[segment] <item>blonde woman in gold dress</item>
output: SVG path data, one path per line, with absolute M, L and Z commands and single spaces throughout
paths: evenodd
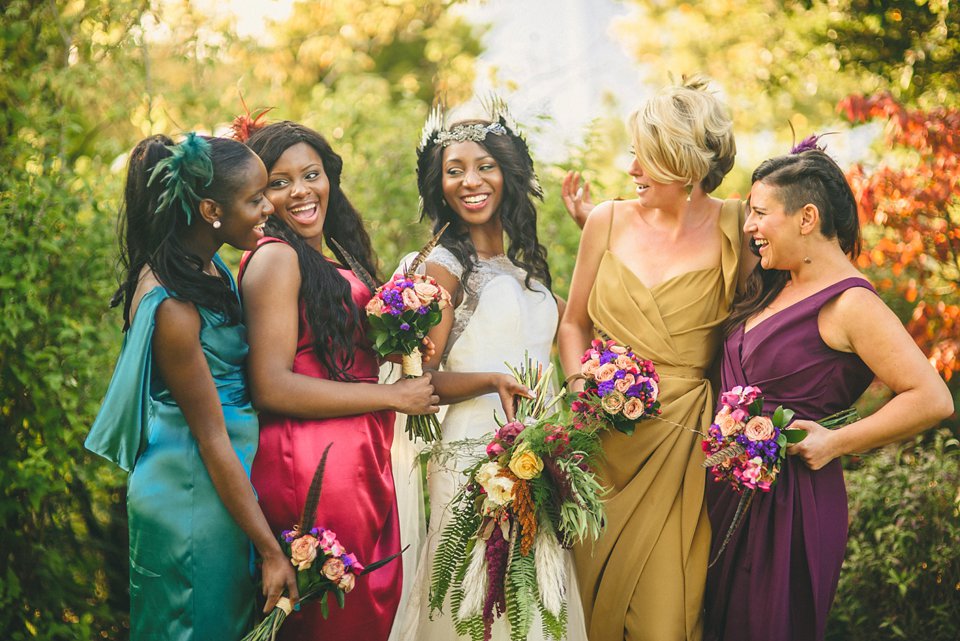
M 721 344 L 720 322 L 727 318 L 740 277 L 754 267 L 739 260 L 746 253 L 742 236 L 743 212 L 740 200 L 720 200 L 709 196 L 733 165 L 735 145 L 728 111 L 698 77 L 662 90 L 629 118 L 635 156 L 628 171 L 636 186 L 636 200 L 603 202 L 586 219 L 565 313 L 559 328 L 560 357 L 567 375 L 578 373 L 582 353 L 600 332 L 653 361 L 660 376 L 661 417 L 641 421 L 631 437 L 612 430 L 603 435 L 606 461 L 601 466 L 602 481 L 609 487 L 607 529 L 598 542 L 575 549 L 575 559 L 589 637 L 592 641 L 638 640 L 665 641 L 701 639 L 701 611 L 711 532 L 704 502 L 705 475 L 698 431 L 709 427 L 716 399 L 706 376 Z M 564 181 L 564 199 L 575 218 L 583 207 L 578 198 L 576 176 Z

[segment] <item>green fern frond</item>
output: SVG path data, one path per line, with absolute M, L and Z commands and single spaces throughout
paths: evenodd
M 444 529 L 434 557 L 434 562 L 431 574 L 431 583 L 429 599 L 430 610 L 441 610 L 452 580 L 455 575 L 461 574 L 467 563 L 467 550 L 469 542 L 476 533 L 480 523 L 480 518 L 473 509 L 459 509 L 459 503 L 466 499 L 461 491 L 451 503 L 451 520 Z
M 525 556 L 520 552 L 520 546 L 515 546 L 512 556 L 510 568 L 505 581 L 506 613 L 511 628 L 510 633 L 511 641 L 525 641 L 532 625 L 535 611 L 538 607 L 538 590 L 534 557 L 532 554 Z

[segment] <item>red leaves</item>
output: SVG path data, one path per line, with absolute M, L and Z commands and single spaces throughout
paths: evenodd
M 940 107 L 929 111 L 906 108 L 887 93 L 870 96 L 849 96 L 840 102 L 837 110 L 854 124 L 886 119 L 884 138 L 888 150 L 878 166 L 869 169 L 859 164 L 852 166 L 847 175 L 859 203 L 862 224 L 878 228 L 879 234 L 867 234 L 865 250 L 858 260 L 858 265 L 873 272 L 878 290 L 901 297 L 914 308 L 907 329 L 947 381 L 960 369 L 960 257 L 960 110 Z

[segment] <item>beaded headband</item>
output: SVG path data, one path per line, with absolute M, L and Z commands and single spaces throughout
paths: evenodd
M 192 212 L 191 203 L 201 200 L 196 189 L 209 186 L 213 179 L 214 169 L 210 153 L 210 145 L 205 139 L 194 132 L 189 132 L 181 143 L 167 147 L 171 155 L 158 161 L 150 170 L 150 177 L 147 184 L 151 185 L 158 176 L 164 186 L 156 211 L 163 211 L 169 208 L 175 201 L 179 202 L 185 214 L 188 226 L 192 221 Z
M 469 141 L 480 143 L 484 141 L 488 135 L 504 136 L 508 138 L 527 163 L 531 174 L 530 189 L 533 195 L 542 199 L 542 190 L 533 167 L 533 163 L 527 143 L 519 127 L 510 114 L 504 101 L 499 96 L 493 95 L 482 103 L 489 116 L 490 124 L 474 123 L 457 125 L 449 129 L 444 129 L 445 107 L 442 102 L 436 104 L 429 114 L 422 131 L 420 143 L 417 148 L 418 162 L 418 186 L 423 194 L 424 169 L 429 152 L 437 146 L 446 147 L 452 144 Z

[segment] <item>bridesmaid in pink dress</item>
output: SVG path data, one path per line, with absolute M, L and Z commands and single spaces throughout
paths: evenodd
M 401 550 L 390 452 L 394 427 L 394 410 L 417 415 L 439 410 L 430 376 L 377 385 L 379 362 L 364 334 L 362 311 L 373 294 L 345 267 L 327 256 L 338 252 L 326 244 L 333 238 L 374 274 L 375 257 L 361 219 L 340 189 L 341 159 L 318 133 L 295 123 L 281 121 L 258 130 L 246 143 L 263 159 L 269 175 L 266 196 L 277 210 L 257 248 L 243 257 L 240 279 L 250 346 L 248 366 L 253 403 L 260 411 L 260 440 L 251 476 L 264 512 L 275 534 L 289 528 L 298 520 L 315 468 L 325 447 L 332 442 L 316 524 L 335 531 L 341 543 L 365 565 Z M 358 580 L 342 611 L 332 601 L 328 619 L 323 620 L 318 603 L 309 603 L 287 620 L 278 636 L 285 641 L 336 638 L 384 641 L 390 633 L 401 591 L 402 563 L 400 559 Z

